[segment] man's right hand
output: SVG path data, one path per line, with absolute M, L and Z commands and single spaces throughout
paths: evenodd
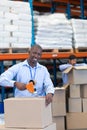
M 15 86 L 20 90 L 25 90 L 26 88 L 26 84 L 18 82 L 14 82 L 14 86 Z

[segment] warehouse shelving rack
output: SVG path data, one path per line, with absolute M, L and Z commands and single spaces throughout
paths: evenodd
M 82 19 L 86 19 L 87 17 L 87 1 L 85 0 L 47 0 L 50 2 L 44 2 L 36 0 L 33 0 L 32 2 L 33 8 L 37 9 L 37 11 L 46 12 L 48 11 L 52 13 L 57 12 L 67 13 L 66 14 L 68 19 L 69 18 L 74 17 L 78 17 Z M 28 0 L 20 0 L 23 1 L 28 2 Z
M 69 0 L 52 0 L 52 8 L 51 6 L 52 13 L 57 12 L 62 13 L 66 13 L 67 14 L 67 18 L 70 19 L 71 18 L 70 13 L 70 5 Z
M 77 17 L 83 19 L 87 18 L 87 1 L 85 0 L 50 0 L 50 2 L 45 3 L 47 2 L 42 2 L 35 0 L 32 2 L 34 3 L 32 3 L 34 8 L 37 7 L 38 7 L 37 10 L 40 11 L 41 11 L 41 8 L 45 11 L 47 7 L 51 13 L 58 12 L 66 13 L 66 14 L 68 18 Z

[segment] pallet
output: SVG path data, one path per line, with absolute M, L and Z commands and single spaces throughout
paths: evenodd
M 56 52 L 58 53 L 61 52 L 59 53 L 64 52 L 69 53 L 67 52 L 71 53 L 69 52 L 73 53 L 73 49 L 54 49 L 53 52 L 55 53 Z
M 87 47 L 83 47 L 79 48 L 75 48 L 75 53 L 83 52 L 87 52 Z
M 0 48 L 0 53 L 28 53 L 30 49 L 31 48 Z M 43 52 L 50 53 L 60 53 L 62 52 L 69 53 L 67 52 L 71 53 L 69 52 L 73 53 L 73 49 L 43 49 Z
M 73 53 L 73 49 L 43 49 L 43 52 L 47 52 L 54 53 L 62 53 L 60 52 L 71 53 L 69 52 Z
M 0 48 L 0 53 L 28 53 L 29 52 L 29 48 Z

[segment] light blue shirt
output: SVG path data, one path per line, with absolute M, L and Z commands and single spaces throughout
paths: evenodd
M 54 94 L 54 87 L 52 82 L 50 78 L 50 75 L 46 67 L 38 63 L 37 62 L 37 66 L 33 68 L 30 66 L 29 65 L 27 61 L 27 60 L 24 61 L 15 65 L 11 67 L 3 73 L 1 74 L 0 79 L 0 86 L 9 86 L 14 87 L 14 83 L 15 81 L 27 84 L 31 79 L 35 80 L 36 82 L 35 86 L 36 90 L 36 92 L 32 94 L 33 93 L 30 93 L 27 89 L 25 90 L 21 90 L 23 91 L 19 90 L 15 85 L 15 97 L 30 97 L 41 96 L 45 96 L 45 94 L 52 93 Z
M 65 73 L 62 72 L 69 67 L 71 67 L 72 65 L 68 63 L 67 64 L 59 65 L 59 68 L 62 73 L 62 76 L 63 84 L 67 84 L 68 82 L 68 75 Z M 75 64 L 74 66 L 83 66 L 87 65 L 87 64 L 83 63 L 79 63 L 81 64 Z

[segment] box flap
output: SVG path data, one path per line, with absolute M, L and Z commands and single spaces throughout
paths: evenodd
M 55 90 L 65 90 L 69 85 L 70 84 L 65 84 L 61 87 L 55 87 Z
M 64 84 L 63 87 L 64 88 L 66 89 L 69 85 L 68 83 L 66 84 Z
M 74 69 L 80 70 L 83 69 L 81 70 L 86 69 L 87 69 L 87 66 L 74 66 Z
M 68 67 L 65 71 L 64 69 L 63 73 L 68 73 L 72 70 L 73 66 Z
M 65 71 L 64 69 L 63 73 L 69 73 L 72 69 L 81 70 L 87 70 L 87 65 L 83 66 L 74 66 L 68 67 Z

